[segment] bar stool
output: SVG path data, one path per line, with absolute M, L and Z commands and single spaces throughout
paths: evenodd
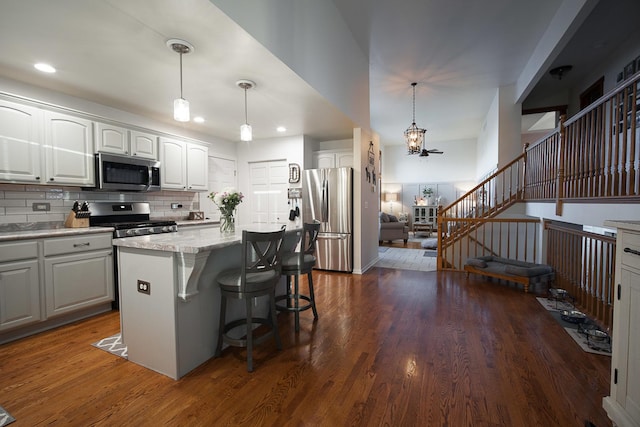
M 311 308 L 314 315 L 314 319 L 318 320 L 313 285 L 312 270 L 316 262 L 315 252 L 317 239 L 320 227 L 320 223 L 304 223 L 303 230 L 300 242 L 300 251 L 283 255 L 282 266 L 282 275 L 286 275 L 287 279 L 287 294 L 276 297 L 276 306 L 278 310 L 285 311 L 294 312 L 295 316 L 295 331 L 299 333 L 299 313 Z M 307 273 L 309 289 L 309 295 L 302 295 L 299 291 L 299 276 Z M 291 289 L 291 276 L 295 276 L 294 287 L 293 293 Z M 277 303 L 282 300 L 286 300 L 286 305 Z M 307 302 L 300 305 L 301 299 Z
M 274 335 L 278 350 L 283 349 L 277 325 L 277 315 L 275 303 L 275 288 L 281 277 L 281 249 L 284 236 L 285 225 L 277 232 L 253 232 L 242 230 L 242 254 L 241 267 L 223 271 L 216 278 L 221 290 L 221 300 L 219 330 L 215 356 L 219 357 L 221 353 L 223 342 L 233 346 L 247 347 L 247 368 L 248 372 L 253 372 L 253 346 L 263 342 Z M 226 323 L 226 307 L 228 298 L 245 300 L 246 317 Z M 253 298 L 269 295 L 269 316 L 265 318 L 253 317 Z M 233 338 L 228 333 L 232 330 L 244 326 L 246 335 L 241 338 Z M 257 324 L 269 325 L 269 330 L 259 335 L 254 336 L 253 326 Z

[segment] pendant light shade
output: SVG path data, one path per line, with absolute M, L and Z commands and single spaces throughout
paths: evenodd
M 241 141 L 252 141 L 252 128 L 250 124 L 248 124 L 247 94 L 247 90 L 255 87 L 255 82 L 248 80 L 240 80 L 236 82 L 237 86 L 244 90 L 244 96 L 245 118 L 245 122 L 240 128 L 240 137 Z
M 187 54 L 193 51 L 193 45 L 183 40 L 175 39 L 169 39 L 166 43 L 171 50 L 179 54 L 180 58 L 180 97 L 174 100 L 174 120 L 181 122 L 188 122 L 190 119 L 190 114 L 189 103 L 183 96 L 183 73 L 182 58 L 183 54 Z
M 412 124 L 405 130 L 404 135 L 406 142 L 407 146 L 408 154 L 419 154 L 422 148 L 424 140 L 424 136 L 427 130 L 418 127 L 415 122 L 415 90 L 417 83 L 415 82 L 411 84 L 413 91 L 413 115 Z

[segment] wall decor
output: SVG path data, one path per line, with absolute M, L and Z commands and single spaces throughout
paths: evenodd
M 294 163 L 290 163 L 289 166 L 289 183 L 298 183 L 300 180 L 300 167 L 298 164 Z

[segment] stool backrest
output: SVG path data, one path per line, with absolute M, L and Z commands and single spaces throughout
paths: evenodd
M 241 265 L 242 269 L 241 282 L 241 286 L 244 291 L 246 280 L 248 274 L 260 273 L 261 276 L 266 276 L 270 272 L 274 272 L 273 277 L 278 277 L 281 272 L 281 254 L 282 244 L 286 227 L 283 225 L 279 231 L 271 232 L 255 232 L 243 230 L 242 235 L 242 257 Z
M 320 226 L 321 225 L 318 221 L 313 223 L 303 223 L 303 233 L 301 239 L 300 250 L 299 254 L 300 258 L 300 264 L 301 266 L 305 255 L 315 255 L 317 237 L 318 237 Z

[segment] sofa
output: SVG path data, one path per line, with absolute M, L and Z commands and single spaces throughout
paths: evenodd
M 472 273 L 514 282 L 522 284 L 524 288 L 524 293 L 528 292 L 529 286 L 536 283 L 547 283 L 553 281 L 554 277 L 553 269 L 550 265 L 531 263 L 489 255 L 467 259 L 464 268 L 467 277 Z
M 379 218 L 379 242 L 397 240 L 402 239 L 406 244 L 408 241 L 409 231 L 409 227 L 406 221 L 400 221 L 396 215 L 389 214 L 380 211 Z

